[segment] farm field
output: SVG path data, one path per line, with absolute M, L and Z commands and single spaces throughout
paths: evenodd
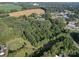
M 39 8 L 35 9 L 29 9 L 22 11 L 15 12 L 11 13 L 9 13 L 9 16 L 17 17 L 24 16 L 22 15 L 28 16 L 32 14 L 32 13 L 41 14 L 39 15 L 44 14 L 45 14 L 45 11 L 43 9 Z

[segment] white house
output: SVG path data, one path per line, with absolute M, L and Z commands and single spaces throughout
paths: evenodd
M 0 56 L 4 56 L 6 53 L 7 47 L 4 45 L 0 45 Z

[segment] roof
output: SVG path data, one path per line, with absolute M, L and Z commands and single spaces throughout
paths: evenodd
M 6 53 L 2 52 L 1 51 L 0 55 L 4 55 Z
M 7 51 L 7 47 L 5 45 L 1 45 L 0 43 L 0 56 L 4 56 L 5 55 Z

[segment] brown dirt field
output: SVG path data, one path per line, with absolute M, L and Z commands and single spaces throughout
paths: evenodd
M 28 16 L 32 14 L 33 13 L 35 13 L 39 15 L 40 14 L 45 14 L 45 10 L 39 8 L 37 9 L 30 9 L 22 11 L 15 12 L 9 13 L 9 16 L 15 17 L 19 17 L 24 15 Z

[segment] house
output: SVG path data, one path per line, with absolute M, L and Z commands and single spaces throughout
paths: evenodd
M 61 15 L 66 19 L 70 18 L 67 16 L 68 13 L 61 12 L 60 15 Z
M 69 22 L 68 26 L 71 28 L 75 28 L 76 27 L 75 22 Z
M 6 54 L 7 48 L 5 45 L 0 44 L 0 56 L 4 56 Z
M 58 54 L 60 55 L 56 55 L 55 57 L 66 57 L 62 54 Z
M 70 21 L 65 28 L 67 29 L 74 30 L 79 30 L 79 27 L 77 26 L 76 25 L 77 22 L 73 21 Z
M 70 18 L 66 15 L 64 15 L 64 18 L 66 19 Z
M 60 53 L 60 54 L 54 56 L 57 57 L 67 57 L 68 55 L 64 53 Z
M 0 56 L 1 56 L 5 54 L 3 50 L 4 50 L 3 46 L 1 44 L 0 46 Z

